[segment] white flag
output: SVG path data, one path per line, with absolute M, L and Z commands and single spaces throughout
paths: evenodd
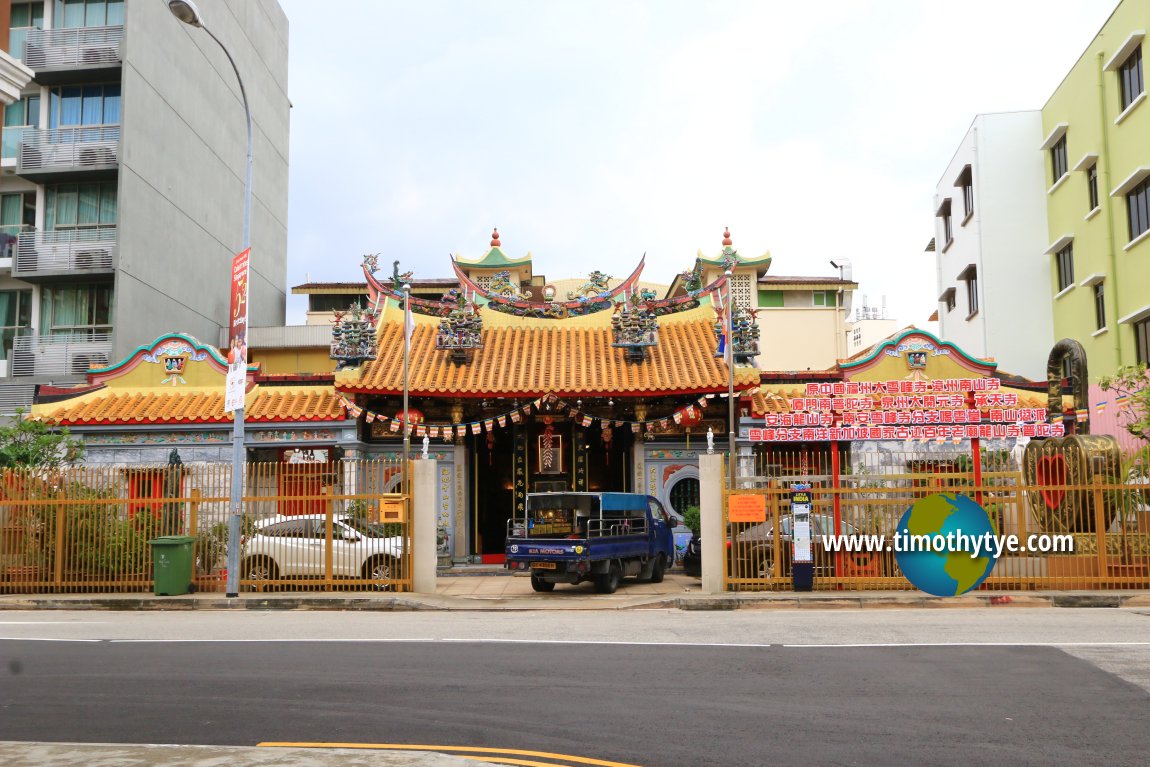
M 410 297 L 405 302 L 405 320 L 404 324 L 405 330 L 405 337 L 408 343 L 410 343 L 415 326 L 413 315 L 410 308 Z

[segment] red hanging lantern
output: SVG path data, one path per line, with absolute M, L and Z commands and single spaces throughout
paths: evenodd
M 413 408 L 409 408 L 407 411 L 410 417 L 410 422 L 412 426 L 418 425 L 423 423 L 425 419 L 424 415 L 420 410 Z M 396 420 L 402 423 L 405 422 L 404 413 L 401 409 L 396 416 Z
M 700 408 L 694 405 L 690 405 L 683 410 L 681 416 L 680 425 L 688 429 L 699 424 L 703 421 L 703 414 Z

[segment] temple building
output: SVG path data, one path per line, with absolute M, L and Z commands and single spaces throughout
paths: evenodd
M 380 271 L 377 256 L 364 257 L 365 291 L 347 282 L 308 309 L 331 312 L 329 360 L 319 357 L 314 328 L 254 329 L 245 409 L 247 461 L 310 465 L 317 482 L 354 483 L 354 475 L 333 466 L 342 460 L 377 459 L 392 463 L 403 454 L 404 421 L 410 424 L 410 454 L 439 460 L 439 552 L 444 561 L 500 560 L 507 520 L 529 492 L 564 489 L 647 492 L 681 512 L 698 501 L 697 452 L 708 449 L 708 430 L 718 451 L 726 448 L 728 392 L 734 391 L 740 416 L 751 416 L 751 394 L 759 390 L 760 318 L 756 318 L 758 285 L 770 268 L 770 256 L 747 257 L 737 252 L 727 232 L 718 254 L 700 257 L 668 287 L 642 282 L 643 259 L 623 278 L 593 271 L 586 279 L 550 282 L 533 271 L 531 256 L 509 258 L 495 231 L 489 249 L 477 259 L 452 258 L 452 279 L 420 280 L 393 264 L 390 276 Z M 160 462 L 176 446 L 184 463 L 229 461 L 231 415 L 223 410 L 224 361 L 215 349 L 187 336 L 170 333 L 111 366 L 90 370 L 85 387 L 41 390 L 33 416 L 69 428 L 88 443 L 88 462 Z M 410 410 L 403 414 L 405 339 Z

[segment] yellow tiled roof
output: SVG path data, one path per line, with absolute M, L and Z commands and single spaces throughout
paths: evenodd
M 222 389 L 202 390 L 178 389 L 124 391 L 110 391 L 106 389 L 61 402 L 34 406 L 33 418 L 60 425 L 157 424 L 205 424 L 230 422 L 233 416 L 223 410 L 224 396 Z M 345 409 L 332 387 L 265 388 L 257 387 L 248 393 L 245 414 L 246 420 L 256 422 L 324 421 L 341 420 L 345 417 Z
M 727 387 L 728 371 L 721 358 L 715 358 L 716 344 L 711 321 L 704 316 L 684 321 L 660 321 L 659 343 L 647 349 L 642 363 L 627 362 L 625 349 L 612 347 L 613 337 L 608 318 L 596 326 L 543 321 L 502 324 L 482 330 L 483 348 L 472 351 L 470 361 L 459 366 L 451 362 L 448 351 L 435 349 L 436 327 L 429 323 L 417 324 L 412 335 L 410 361 L 410 392 L 425 396 L 501 396 L 554 394 L 561 395 L 651 395 L 721 391 Z M 402 323 L 386 322 L 378 330 L 378 358 L 359 369 L 337 374 L 336 389 L 348 392 L 396 393 L 402 391 Z M 758 383 L 759 370 L 736 367 L 736 385 L 743 388 Z

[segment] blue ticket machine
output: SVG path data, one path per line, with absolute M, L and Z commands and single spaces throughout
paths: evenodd
M 792 570 L 793 590 L 797 592 L 810 592 L 813 587 L 813 543 L 811 525 L 811 485 L 804 483 L 791 484 L 792 546 Z

